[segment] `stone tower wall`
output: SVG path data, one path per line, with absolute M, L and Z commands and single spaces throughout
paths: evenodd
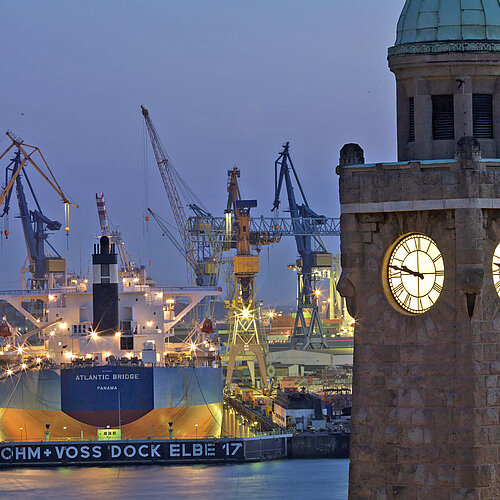
M 500 498 L 500 300 L 493 286 L 491 263 L 494 250 L 500 241 L 500 163 L 463 157 L 459 161 L 366 165 L 340 167 L 342 277 L 337 287 L 347 301 L 350 314 L 356 319 L 355 338 L 350 482 L 349 497 L 355 499 L 417 498 L 434 500 L 456 498 Z M 428 312 L 417 316 L 404 314 L 392 306 L 384 289 L 383 262 L 391 245 L 400 237 L 411 232 L 421 232 L 431 237 L 442 252 L 445 268 L 445 280 L 441 296 Z

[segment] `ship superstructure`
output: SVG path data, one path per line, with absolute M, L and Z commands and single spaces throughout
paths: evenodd
M 122 436 L 131 437 L 168 435 L 173 428 L 176 436 L 205 435 L 219 436 L 222 416 L 222 374 L 217 343 L 205 335 L 191 336 L 198 341 L 170 343 L 174 328 L 204 297 L 221 295 L 221 290 L 216 288 L 183 289 L 142 285 L 130 278 L 117 278 L 116 250 L 107 237 L 102 237 L 93 254 L 93 282 L 76 278 L 71 286 L 54 289 L 13 291 L 0 293 L 0 299 L 9 303 L 39 327 L 31 332 L 20 336 L 14 331 L 0 340 L 0 356 L 4 366 L 0 381 L 0 439 L 17 439 L 22 426 L 25 437 L 36 440 L 42 438 L 48 424 L 52 437 L 77 436 L 95 437 L 99 428 L 118 428 Z M 23 305 L 33 300 L 42 301 L 41 315 L 34 317 Z M 176 316 L 170 305 L 181 298 L 188 299 L 185 308 Z M 33 336 L 44 341 L 41 345 L 28 345 Z

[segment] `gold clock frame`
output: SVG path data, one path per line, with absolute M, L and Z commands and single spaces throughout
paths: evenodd
M 385 295 L 392 307 L 402 314 L 415 317 L 426 313 L 436 304 L 440 297 L 444 287 L 445 273 L 444 257 L 436 242 L 429 236 L 423 233 L 414 231 L 403 235 L 398 238 L 393 242 L 385 253 L 382 268 L 382 282 Z M 407 252 L 407 256 L 418 250 L 427 255 L 434 265 L 434 279 L 432 285 L 427 293 L 421 296 L 415 295 L 408 291 L 404 283 L 403 277 L 401 280 L 401 285 L 407 296 L 411 296 L 409 305 L 413 299 L 422 305 L 422 299 L 425 298 L 431 303 L 418 309 L 407 306 L 395 296 L 393 285 L 391 282 L 389 266 L 392 258 L 397 248 L 403 245 L 403 243 L 412 239 L 416 239 L 417 236 L 419 240 L 429 241 L 430 243 L 428 247 L 425 251 L 415 247 L 415 249 Z M 428 253 L 432 246 L 437 252 L 437 256 L 434 260 Z M 420 277 L 419 267 L 415 273 L 407 268 L 410 273 Z M 436 270 L 436 262 L 442 262 Z M 428 271 L 422 274 L 430 274 Z M 431 292 L 433 295 L 431 300 L 430 296 Z

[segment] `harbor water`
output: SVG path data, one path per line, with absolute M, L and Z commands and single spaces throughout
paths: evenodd
M 0 499 L 7 499 L 38 499 L 93 499 L 97 498 L 116 499 L 148 498 L 191 499 L 199 498 L 221 500 L 239 498 L 246 499 L 316 499 L 347 500 L 349 460 L 324 459 L 320 460 L 288 460 L 217 466 L 137 466 L 101 468 L 94 467 L 42 469 L 21 469 L 3 470 L 0 485 Z

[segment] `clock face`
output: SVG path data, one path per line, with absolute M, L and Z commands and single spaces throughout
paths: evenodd
M 406 312 L 413 314 L 419 314 L 423 313 L 432 307 L 439 297 L 444 283 L 444 263 L 442 255 L 434 241 L 430 238 L 422 234 L 414 233 L 404 237 L 396 244 L 389 257 L 387 268 L 387 278 L 390 291 L 397 304 Z M 500 265 L 500 248 L 498 261 Z M 500 271 L 497 275 L 500 282 Z
M 497 293 L 500 297 L 500 243 L 496 248 L 493 256 L 492 265 L 492 270 L 493 282 Z

